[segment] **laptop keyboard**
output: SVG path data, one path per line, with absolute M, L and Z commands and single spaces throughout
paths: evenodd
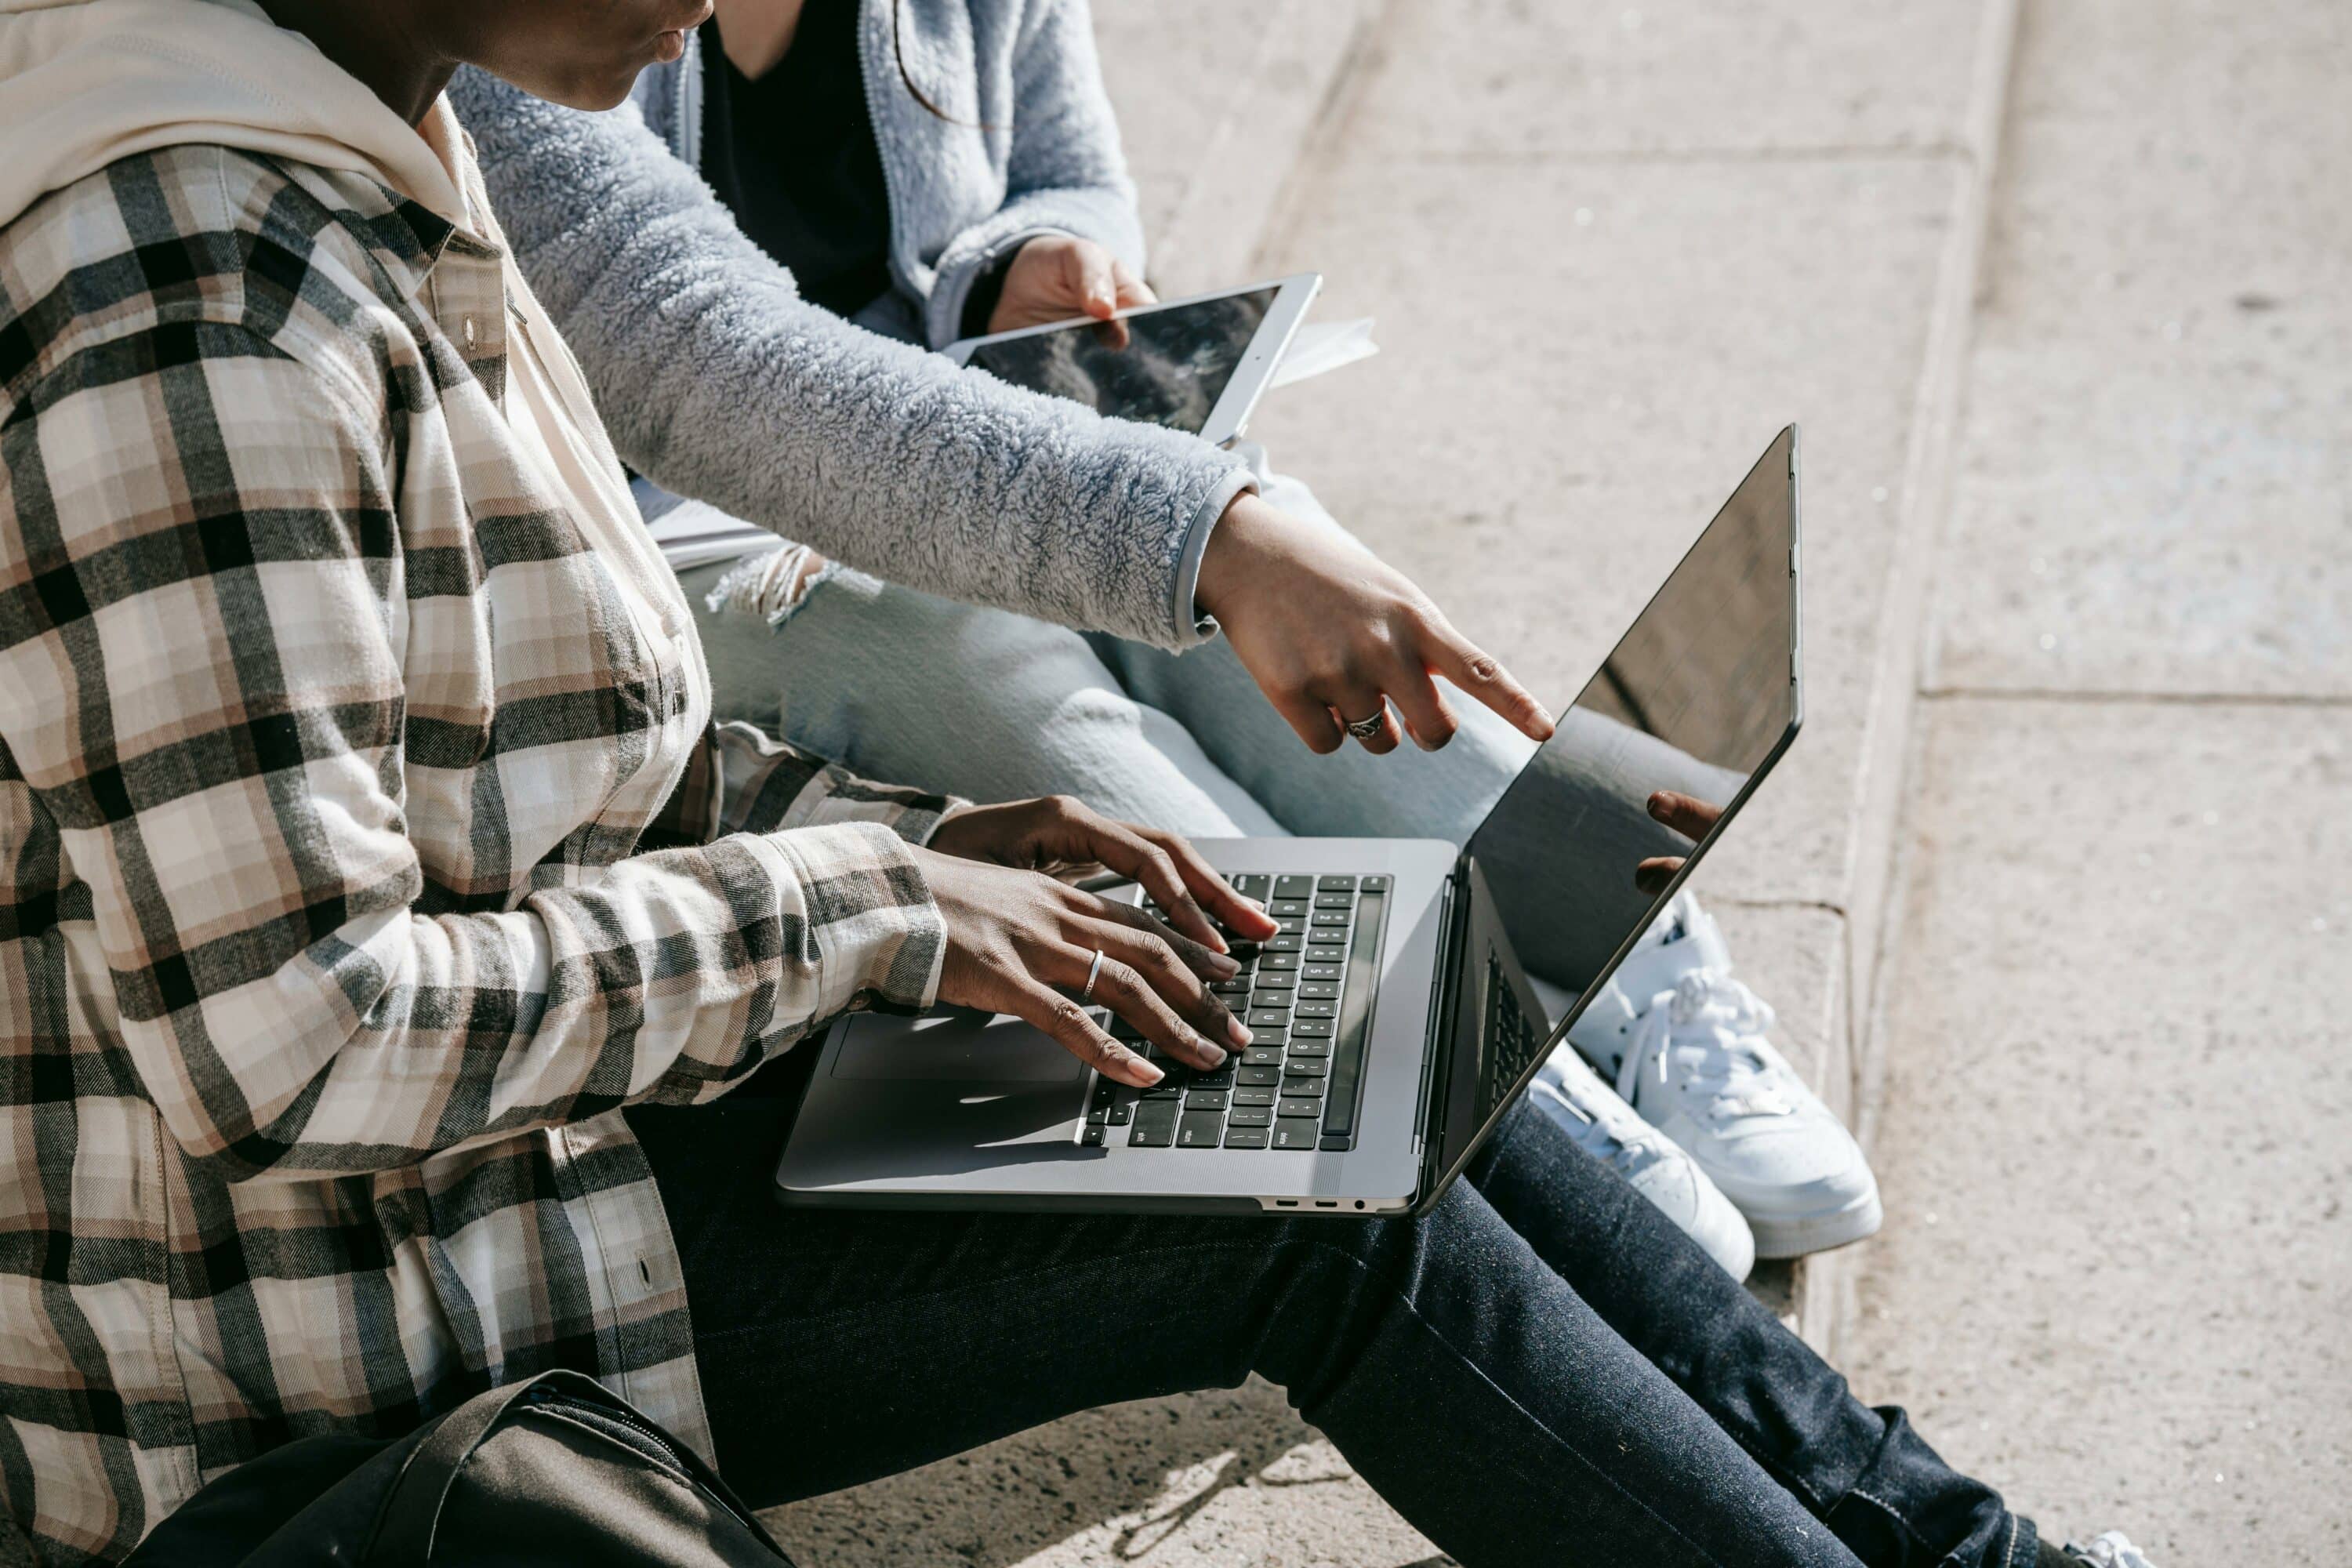
M 1110 1016 L 1109 1033 L 1140 1056 L 1154 1057 L 1167 1077 L 1144 1091 L 1097 1077 L 1081 1142 L 1097 1148 L 1119 1140 L 1130 1147 L 1293 1151 L 1349 1149 L 1354 1145 L 1386 904 L 1392 884 L 1389 875 L 1280 875 L 1251 873 L 1229 878 L 1238 892 L 1264 903 L 1280 929 L 1263 943 L 1243 942 L 1223 930 L 1242 973 L 1212 987 L 1253 1031 L 1253 1044 L 1208 1073 L 1160 1054 L 1126 1020 Z M 1156 915 L 1165 912 L 1147 899 L 1145 908 Z

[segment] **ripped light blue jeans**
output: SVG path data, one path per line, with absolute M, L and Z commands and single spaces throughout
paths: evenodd
M 1014 614 L 952 603 L 846 571 L 831 571 L 777 626 L 744 611 L 711 612 L 703 600 L 727 567 L 720 563 L 683 574 L 709 659 L 717 713 L 779 727 L 783 736 L 870 777 L 953 793 L 983 802 L 1068 793 L 1106 814 L 1198 837 L 1310 836 L 1466 838 L 1535 748 L 1486 710 L 1456 700 L 1463 729 L 1444 751 L 1423 754 L 1410 743 L 1381 758 L 1350 744 L 1329 757 L 1308 752 L 1221 639 L 1179 656 L 1113 637 L 1081 634 Z M 1286 510 L 1325 521 L 1305 487 L 1276 478 L 1268 494 Z

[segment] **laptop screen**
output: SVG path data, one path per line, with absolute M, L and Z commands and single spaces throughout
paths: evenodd
M 1648 805 L 1654 793 L 1668 790 L 1694 803 L 1683 824 L 1705 836 L 1706 820 L 1729 812 L 1792 733 L 1800 717 L 1797 662 L 1795 429 L 1780 434 L 1560 719 L 1556 731 L 1504 793 L 1470 841 L 1509 945 L 1530 974 L 1570 993 L 1583 994 L 1659 915 L 1695 853 L 1694 838 L 1654 819 Z M 1490 1032 L 1478 1076 L 1478 1121 L 1512 1093 L 1569 1021 L 1561 1017 Z M 1554 868 L 1540 887 L 1517 868 L 1538 864 Z

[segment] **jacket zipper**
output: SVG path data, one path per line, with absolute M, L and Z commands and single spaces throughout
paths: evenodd
M 884 176 L 890 236 L 887 249 L 888 268 L 895 284 L 910 297 L 922 298 L 912 284 L 900 260 L 900 237 L 907 231 L 901 221 L 899 183 L 895 172 L 891 139 L 885 136 L 878 116 L 881 99 L 877 87 L 878 66 L 870 45 L 870 22 L 878 5 L 869 3 L 861 5 L 857 40 L 860 61 L 860 78 L 870 126 L 874 132 Z M 888 26 L 897 26 L 896 0 L 879 0 L 879 5 L 889 7 Z M 929 323 L 925 321 L 923 335 L 928 347 Z

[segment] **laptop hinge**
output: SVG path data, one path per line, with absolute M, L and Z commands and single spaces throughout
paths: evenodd
M 1444 1100 L 1450 1072 L 1454 1031 L 1449 1027 L 1458 1004 L 1462 947 L 1467 925 L 1467 855 L 1458 858 L 1442 889 L 1436 983 L 1433 985 L 1423 1061 L 1423 1077 L 1415 1121 L 1420 1174 L 1416 1195 L 1425 1195 L 1444 1165 L 1442 1158 L 1446 1110 Z

